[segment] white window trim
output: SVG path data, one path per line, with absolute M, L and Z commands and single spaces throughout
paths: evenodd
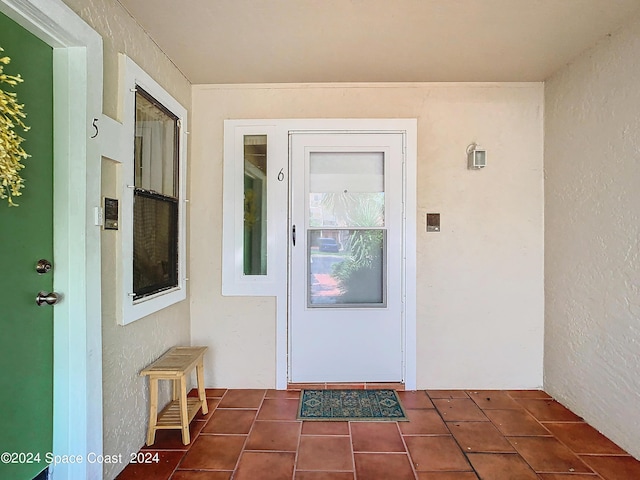
M 224 162 L 223 221 L 223 274 L 222 291 L 223 295 L 243 295 L 272 296 L 277 295 L 279 286 L 286 273 L 286 248 L 283 255 L 282 245 L 286 245 L 286 232 L 281 229 L 278 212 L 287 212 L 287 188 L 288 184 L 286 154 L 279 151 L 283 137 L 286 147 L 286 132 L 278 140 L 275 126 L 269 124 L 253 125 L 246 121 L 226 120 L 225 125 Z M 245 135 L 267 135 L 266 203 L 267 219 L 267 270 L 266 275 L 244 275 L 244 139 Z
M 187 110 L 144 71 L 128 57 L 122 55 L 124 65 L 122 86 L 123 116 L 123 140 L 129 152 L 122 161 L 121 217 L 120 221 L 122 244 L 121 256 L 122 260 L 122 314 L 119 320 L 121 324 L 125 325 L 186 299 L 186 166 L 187 144 Z M 179 138 L 178 165 L 178 282 L 178 286 L 134 301 L 133 295 L 133 236 L 134 166 L 135 106 L 135 90 L 137 85 L 152 96 L 171 112 L 178 117 Z

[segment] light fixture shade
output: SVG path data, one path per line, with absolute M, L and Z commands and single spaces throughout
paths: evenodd
M 481 169 L 485 167 L 487 158 L 486 151 L 477 145 L 478 144 L 473 143 L 467 147 L 468 163 L 468 169 Z

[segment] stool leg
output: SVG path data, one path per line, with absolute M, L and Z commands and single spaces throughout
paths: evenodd
M 172 400 L 174 401 L 179 399 L 180 385 L 178 380 L 177 379 L 173 379 L 171 383 L 172 383 Z
M 208 406 L 206 398 L 206 391 L 204 385 L 204 381 L 203 362 L 202 360 L 197 364 L 196 368 L 197 384 L 199 397 L 200 403 L 201 401 L 202 414 L 205 415 L 208 413 Z
M 180 397 L 179 401 L 180 405 L 180 414 L 181 420 L 182 438 L 183 444 L 186 445 L 190 443 L 189 421 L 188 410 L 187 398 L 186 393 L 186 380 L 185 375 L 182 375 L 179 380 L 180 386 Z
M 150 377 L 150 392 L 149 423 L 147 435 L 147 445 L 150 446 L 154 444 L 157 420 L 158 392 L 158 379 L 156 378 Z

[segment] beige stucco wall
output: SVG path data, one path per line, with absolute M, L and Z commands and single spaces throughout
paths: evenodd
M 148 416 L 148 380 L 139 376 L 140 370 L 173 345 L 189 343 L 189 303 L 185 301 L 126 326 L 117 325 L 120 286 L 118 273 L 120 258 L 117 253 L 120 240 L 120 232 L 102 231 L 102 295 L 103 385 L 103 426 L 104 454 L 121 454 L 124 460 L 133 452 L 137 452 L 144 443 Z M 103 37 L 104 53 L 104 113 L 120 122 L 118 53 L 125 53 L 150 75 L 184 106 L 189 108 L 191 103 L 191 85 L 116 0 L 63 0 Z M 101 195 L 118 199 L 122 181 L 119 164 L 103 158 Z M 104 464 L 104 479 L 113 479 L 126 464 Z M 168 390 L 164 387 L 161 403 L 168 401 Z
M 371 118 L 402 117 L 418 119 L 418 171 L 417 240 L 417 388 L 533 388 L 542 386 L 543 340 L 543 85 L 538 83 L 515 84 L 421 84 L 194 86 L 193 99 L 191 190 L 190 268 L 192 343 L 210 345 L 205 369 L 207 386 L 242 387 L 275 387 L 276 378 L 276 305 L 273 298 L 222 297 L 221 292 L 221 268 L 223 120 L 247 118 Z M 488 150 L 488 166 L 480 171 L 467 170 L 466 147 L 476 141 Z M 425 213 L 441 212 L 442 229 L 440 233 L 425 233 Z M 286 212 L 280 212 L 279 224 L 286 229 Z
M 545 388 L 593 425 L 640 459 L 640 290 L 640 222 L 638 216 L 640 201 L 640 113 L 640 20 L 636 20 L 621 31 L 604 40 L 549 80 L 546 85 L 545 154 L 546 333 L 545 338 Z

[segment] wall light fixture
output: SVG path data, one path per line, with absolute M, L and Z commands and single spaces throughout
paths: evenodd
M 466 151 L 468 158 L 468 169 L 480 169 L 486 167 L 486 150 L 482 148 L 475 143 L 473 143 L 468 146 Z

